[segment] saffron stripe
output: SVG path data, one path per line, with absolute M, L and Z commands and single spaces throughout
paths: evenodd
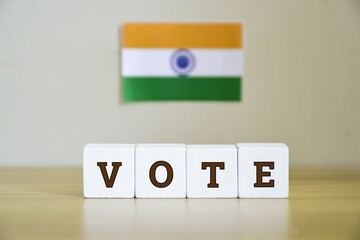
M 126 48 L 226 48 L 242 48 L 243 44 L 242 31 L 243 33 L 243 25 L 240 23 L 125 23 L 123 26 L 123 47 Z

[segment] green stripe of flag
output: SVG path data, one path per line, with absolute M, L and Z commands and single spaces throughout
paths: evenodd
M 147 101 L 170 100 L 196 100 L 233 101 L 237 101 L 241 100 L 241 77 L 123 77 L 123 91 L 125 102 L 136 101 Z

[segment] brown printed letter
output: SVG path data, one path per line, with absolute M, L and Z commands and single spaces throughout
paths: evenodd
M 100 169 L 106 186 L 108 188 L 112 188 L 120 166 L 122 165 L 122 162 L 113 162 L 112 164 L 113 168 L 112 171 L 111 176 L 109 179 L 108 174 L 106 169 L 107 163 L 108 162 L 98 162 L 97 165 Z
M 173 178 L 173 170 L 171 166 L 168 162 L 164 161 L 156 161 L 151 167 L 149 173 L 149 177 L 153 185 L 159 188 L 164 188 L 168 186 L 172 182 Z M 167 176 L 166 180 L 162 183 L 158 182 L 156 178 L 156 170 L 158 166 L 162 166 L 166 168 L 167 172 Z
M 207 188 L 219 188 L 219 184 L 216 181 L 216 167 L 218 167 L 221 169 L 219 170 L 224 170 L 225 166 L 225 163 L 223 162 L 202 162 L 202 170 L 206 170 L 209 166 L 210 170 L 210 182 L 207 186 L 209 187 Z
M 254 187 L 274 187 L 274 180 L 272 179 L 268 182 L 263 182 L 263 177 L 269 177 L 271 176 L 271 172 L 264 172 L 263 169 L 264 166 L 269 167 L 269 169 L 274 169 L 274 162 L 254 162 L 254 166 L 256 166 L 256 182 L 254 185 Z

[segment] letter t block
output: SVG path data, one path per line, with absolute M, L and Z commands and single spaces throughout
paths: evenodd
M 187 145 L 187 198 L 237 198 L 237 153 L 235 145 Z
M 284 144 L 258 143 L 244 143 L 242 144 L 237 144 L 238 152 L 238 190 L 240 198 L 287 198 L 289 194 L 289 152 L 288 147 Z

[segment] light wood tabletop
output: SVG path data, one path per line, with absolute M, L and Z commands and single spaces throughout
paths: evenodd
M 0 173 L 0 239 L 143 239 L 306 239 L 360 239 L 360 168 L 340 169 L 332 168 L 290 169 L 290 199 L 84 199 L 82 193 L 82 169 L 12 168 L 1 168 Z

